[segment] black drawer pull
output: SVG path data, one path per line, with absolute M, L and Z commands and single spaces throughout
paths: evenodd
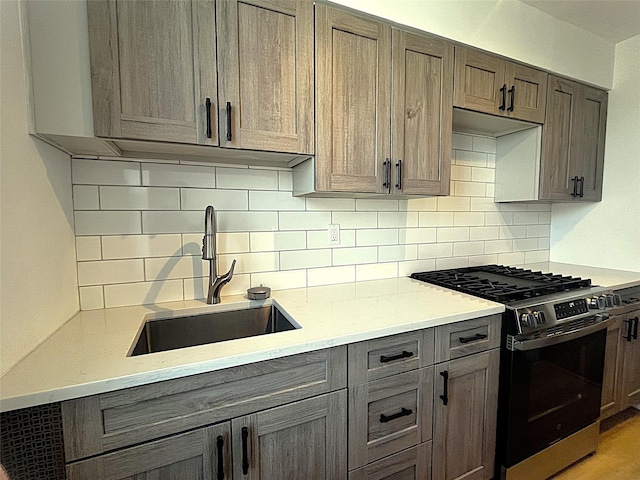
M 579 197 L 581 197 L 581 199 L 584 195 L 584 177 L 580 177 L 579 181 L 580 183 L 580 190 Z
M 208 96 L 205 101 L 206 113 L 206 137 L 208 138 L 212 138 L 211 119 L 211 100 Z
M 443 394 L 438 397 L 443 401 L 443 405 L 447 406 L 448 402 L 448 380 L 449 376 L 448 371 L 444 370 L 446 371 L 440 372 L 440 374 L 443 378 Z
M 242 441 L 242 470 L 244 475 L 247 475 L 249 470 L 248 447 L 248 428 L 243 426 L 241 431 Z
M 638 339 L 638 325 L 640 321 L 639 317 L 636 317 L 633 319 L 632 320 L 634 324 L 634 330 L 633 328 L 632 338 L 636 340 Z
M 509 88 L 510 98 L 510 105 L 507 110 L 511 112 L 515 111 L 514 110 L 514 98 L 515 90 L 515 86 L 514 84 L 510 90 Z
M 406 351 L 402 351 L 402 353 L 396 355 L 390 356 L 383 356 L 385 355 L 380 356 L 380 362 L 382 363 L 386 363 L 397 360 L 411 357 L 415 354 L 412 352 Z
M 501 97 L 501 105 L 499 106 L 499 110 L 504 111 L 506 107 L 506 96 L 507 86 L 505 83 L 501 89 L 500 87 Z
M 224 441 L 223 436 L 219 435 L 217 438 L 217 454 L 218 458 L 217 465 L 217 480 L 224 480 L 224 474 L 223 455 L 223 451 Z
M 231 111 L 232 107 L 230 102 L 226 102 L 226 110 L 227 136 L 226 134 L 227 141 L 231 141 L 232 139 L 232 124 Z
M 399 190 L 403 189 L 402 188 L 402 160 L 399 159 L 397 164 L 396 162 L 397 172 L 397 179 L 396 188 Z
M 463 344 L 465 344 L 471 342 L 488 338 L 487 334 L 482 334 L 478 333 L 474 335 L 469 337 L 459 337 L 459 342 Z
M 387 416 L 383 415 L 385 414 L 380 414 L 380 423 L 386 423 L 388 422 L 402 417 L 411 415 L 414 411 L 410 409 L 401 408 L 401 411 L 397 413 Z
M 579 178 L 576 176 L 572 179 L 573 183 L 573 191 L 571 194 L 572 197 L 576 197 L 578 196 L 578 192 L 577 191 Z

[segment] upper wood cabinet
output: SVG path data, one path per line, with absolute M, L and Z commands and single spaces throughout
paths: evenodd
M 218 65 L 220 116 L 220 142 L 223 147 L 314 154 L 313 65 L 313 2 L 309 0 L 225 0 L 216 2 L 217 15 Z
M 217 96 L 216 83 L 215 13 L 213 1 L 180 1 L 157 0 L 140 2 L 118 0 L 97 0 L 87 2 L 95 136 L 200 144 L 218 145 L 217 134 L 207 136 L 205 103 L 208 97 L 215 105 Z M 215 110 L 211 110 L 211 122 L 215 124 Z
M 602 194 L 602 187 L 607 106 L 607 93 L 580 83 L 553 76 L 549 76 L 546 122 L 543 127 L 541 160 L 540 199 L 568 201 L 575 200 L 600 201 Z
M 118 0 L 97 0 L 88 2 L 95 135 L 103 137 L 220 146 L 230 148 L 291 153 L 314 154 L 313 119 L 313 4 L 311 0 L 227 0 L 215 3 L 211 0 L 193 0 L 187 1 L 153 0 L 137 2 Z
M 316 4 L 316 130 L 317 136 L 315 189 L 323 192 L 385 193 L 432 195 L 449 193 L 453 55 L 452 46 L 440 40 L 413 34 L 394 28 L 387 24 Z
M 456 45 L 455 52 L 455 71 L 454 106 L 467 109 L 531 122 L 544 123 L 548 73 L 516 63 L 507 61 L 492 55 Z

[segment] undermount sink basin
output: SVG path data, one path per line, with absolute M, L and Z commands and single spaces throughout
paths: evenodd
M 151 353 L 225 341 L 298 329 L 300 326 L 290 321 L 275 305 L 228 311 L 215 312 L 195 315 L 147 320 L 144 324 L 134 343 L 130 356 L 136 356 Z

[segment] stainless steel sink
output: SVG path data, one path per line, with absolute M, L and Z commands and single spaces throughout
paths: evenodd
M 290 320 L 274 305 L 255 308 L 218 312 L 170 318 L 146 320 L 134 343 L 130 356 L 134 356 L 182 348 L 286 331 L 301 328 Z

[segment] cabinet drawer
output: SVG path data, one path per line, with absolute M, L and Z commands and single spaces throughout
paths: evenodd
M 436 332 L 436 361 L 437 363 L 496 348 L 500 345 L 501 315 L 494 315 L 471 320 L 449 324 L 437 327 Z
M 66 460 L 71 461 L 195 428 L 346 387 L 346 347 L 338 347 L 191 376 L 63 402 L 62 409 Z
M 349 469 L 357 468 L 430 439 L 432 427 L 433 367 L 428 367 L 385 378 L 365 384 L 349 388 Z
M 400 373 L 424 367 L 434 363 L 434 329 L 429 329 L 385 337 L 348 345 L 349 370 L 348 381 L 350 387 Z
M 432 447 L 431 442 L 427 442 L 395 454 L 349 473 L 349 480 L 389 480 L 393 479 L 414 480 L 431 480 L 430 468 L 431 452 Z

